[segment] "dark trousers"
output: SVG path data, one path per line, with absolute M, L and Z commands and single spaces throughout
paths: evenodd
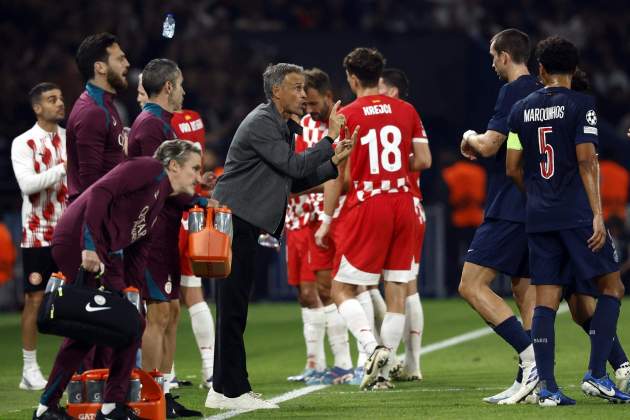
M 63 393 L 73 374 L 77 371 L 88 354 L 93 353 L 94 345 L 84 342 L 65 338 L 57 355 L 44 392 L 40 400 L 41 404 L 53 407 L 57 405 Z M 129 386 L 129 378 L 135 363 L 136 352 L 142 341 L 139 339 L 125 347 L 109 349 L 101 352 L 104 354 L 111 353 L 109 365 L 101 367 L 109 367 L 110 370 L 104 393 L 104 402 L 125 402 Z M 59 245 L 52 248 L 53 256 L 59 268 L 66 276 L 69 282 L 73 282 L 81 262 L 81 247 L 77 243 L 76 247 Z M 141 328 L 144 329 L 144 321 Z
M 251 390 L 246 365 L 246 355 L 243 335 L 245 331 L 247 319 L 249 298 L 251 293 L 254 279 L 254 261 L 258 246 L 257 241 L 260 229 L 234 215 L 233 219 L 232 264 L 231 274 L 225 279 L 217 281 L 216 316 L 216 328 L 213 381 L 213 390 L 231 398 L 237 397 Z

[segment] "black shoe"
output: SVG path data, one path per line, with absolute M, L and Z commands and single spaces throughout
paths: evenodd
M 74 420 L 74 418 L 66 413 L 65 409 L 61 408 L 55 408 L 51 407 L 46 410 L 41 416 L 37 417 L 37 410 L 34 411 L 32 419 L 35 420 Z
M 180 396 L 174 396 L 169 393 L 165 394 L 166 404 L 166 418 L 191 417 L 202 417 L 203 415 L 200 411 L 192 410 L 188 409 L 175 400 Z
M 96 420 L 150 420 L 139 417 L 129 406 L 120 403 L 116 403 L 116 407 L 113 411 L 106 415 L 99 409 L 96 416 Z

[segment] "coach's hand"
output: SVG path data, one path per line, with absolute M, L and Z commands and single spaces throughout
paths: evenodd
M 594 252 L 598 251 L 604 246 L 606 239 L 606 231 L 602 214 L 596 214 L 593 219 L 593 229 L 594 233 L 588 240 L 588 245 L 590 249 Z
M 81 266 L 86 270 L 90 272 L 100 272 L 102 264 L 96 252 L 88 250 L 83 250 L 81 255 L 82 257 L 82 261 Z
M 339 107 L 341 102 L 337 101 L 333 106 L 330 115 L 328 125 L 328 136 L 334 140 L 338 138 L 341 130 L 345 123 L 345 116 L 337 113 Z
M 351 138 L 348 134 L 348 128 L 344 127 L 346 138 L 336 143 L 335 153 L 331 160 L 333 164 L 337 166 L 345 161 L 351 153 L 357 138 L 360 126 L 356 126 Z

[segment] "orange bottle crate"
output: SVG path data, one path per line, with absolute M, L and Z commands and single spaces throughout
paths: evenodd
M 231 271 L 232 256 L 231 239 L 228 235 L 219 231 L 214 228 L 214 208 L 207 208 L 205 228 L 198 232 L 190 232 L 188 237 L 189 253 L 194 274 L 201 277 L 209 277 L 220 278 L 227 277 Z
M 134 369 L 131 376 L 139 376 L 141 383 L 141 400 L 138 402 L 131 402 L 127 403 L 135 412 L 139 417 L 155 420 L 166 420 L 166 405 L 163 393 L 161 388 L 153 378 L 147 373 L 139 369 Z M 96 418 L 96 414 L 101 407 L 100 403 L 86 403 L 68 404 L 67 409 L 68 414 L 80 420 L 92 420 Z M 106 378 L 109 373 L 109 369 L 96 369 L 87 371 L 81 375 L 84 383 L 89 378 Z

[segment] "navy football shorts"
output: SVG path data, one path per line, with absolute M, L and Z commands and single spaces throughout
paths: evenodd
M 486 219 L 476 231 L 464 261 L 493 269 L 512 277 L 529 277 L 528 248 L 527 235 L 525 231 L 525 225 L 521 223 L 495 219 Z
M 548 232 L 532 233 L 528 234 L 531 280 L 533 285 L 554 285 L 573 286 L 576 292 L 596 292 L 596 288 L 594 283 L 589 287 L 594 278 L 614 272 L 619 270 L 618 259 L 610 234 L 607 235 L 604 247 L 597 252 L 593 252 L 588 248 L 587 241 L 593 234 L 592 227 L 581 227 L 577 228 Z M 574 275 L 567 275 L 568 271 Z

